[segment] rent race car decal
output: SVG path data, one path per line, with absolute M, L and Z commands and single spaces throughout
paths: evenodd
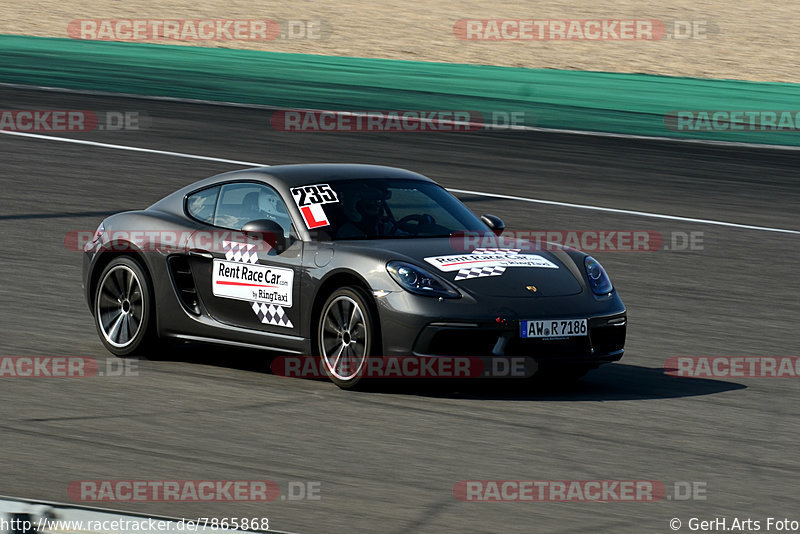
M 547 268 L 557 269 L 558 266 L 540 255 L 519 254 L 520 249 L 475 249 L 471 254 L 430 257 L 425 257 L 426 261 L 441 271 L 446 272 L 458 271 L 454 280 L 458 280 L 483 277 L 498 276 L 502 275 L 508 267 Z
M 212 270 L 212 291 L 215 296 L 247 301 L 262 324 L 266 324 L 294 328 L 284 308 L 292 307 L 293 270 L 271 266 L 258 265 L 257 245 L 223 241 L 226 260 L 214 260 Z
M 213 292 L 215 296 L 255 302 L 274 304 L 291 307 L 292 303 L 292 292 L 293 270 L 238 262 L 231 262 L 220 260 L 214 260 L 212 275 Z
M 299 209 L 308 228 L 313 229 L 328 226 L 329 222 L 323 208 L 323 204 L 335 203 L 339 202 L 337 195 L 328 184 L 317 184 L 292 188 L 291 192 L 295 202 Z

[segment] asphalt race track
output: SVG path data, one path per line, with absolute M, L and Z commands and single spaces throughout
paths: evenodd
M 88 479 L 185 480 L 275 480 L 285 492 L 290 482 L 320 482 L 320 500 L 279 500 L 269 503 L 107 503 L 112 508 L 180 517 L 269 517 L 271 528 L 302 533 L 386 532 L 669 532 L 671 518 L 688 519 L 797 517 L 797 488 L 800 484 L 798 379 L 756 378 L 697 379 L 666 376 L 662 367 L 670 356 L 798 356 L 800 235 L 464 195 L 470 209 L 502 215 L 509 229 L 655 230 L 664 234 L 702 232 L 702 250 L 597 253 L 629 308 L 628 343 L 623 361 L 594 372 L 564 390 L 532 389 L 529 383 L 478 388 L 452 384 L 394 387 L 387 392 L 343 392 L 329 382 L 283 378 L 269 374 L 265 353 L 197 346 L 180 347 L 168 361 L 137 361 L 138 375 L 81 379 L 0 379 L 0 494 L 65 502 L 69 482 Z M 799 231 L 798 152 L 522 132 L 297 134 L 270 130 L 267 111 L 228 107 L 0 88 L 2 109 L 64 109 L 141 111 L 153 119 L 150 127 L 136 131 L 96 131 L 62 137 L 268 164 L 311 162 L 361 162 L 400 166 L 426 174 L 447 187 Z M 81 255 L 64 247 L 64 235 L 71 230 L 94 230 L 104 214 L 145 207 L 188 182 L 241 166 L 237 165 L 0 134 L 1 172 L 0 356 L 109 356 L 99 341 L 80 288 Z M 650 503 L 546 502 L 464 503 L 452 495 L 458 480 L 658 480 L 673 494 L 674 482 L 701 482 L 706 500 L 667 499 Z

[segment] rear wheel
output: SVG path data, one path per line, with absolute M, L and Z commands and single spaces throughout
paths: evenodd
M 119 257 L 111 261 L 101 273 L 94 297 L 94 309 L 95 323 L 102 342 L 109 351 L 118 356 L 146 355 L 146 349 L 151 348 L 156 337 L 154 321 L 153 296 L 149 277 L 137 262 L 127 257 Z
M 367 367 L 368 360 L 376 343 L 376 320 L 367 302 L 367 298 L 361 289 L 354 287 L 347 287 L 334 291 L 328 298 L 322 308 L 317 329 L 317 347 L 322 366 L 329 378 L 340 388 L 351 389 L 364 386 L 367 382 L 363 377 Z

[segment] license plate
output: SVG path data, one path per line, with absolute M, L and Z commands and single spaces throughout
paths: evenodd
M 588 335 L 588 330 L 587 319 L 571 319 L 567 320 L 533 320 L 520 322 L 520 336 L 523 338 L 555 338 L 584 336 Z

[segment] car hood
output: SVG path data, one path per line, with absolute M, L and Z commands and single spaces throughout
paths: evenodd
M 518 249 L 474 249 L 459 252 L 448 238 L 367 240 L 337 242 L 337 248 L 343 247 L 365 255 L 374 255 L 387 262 L 394 260 L 406 261 L 420 266 L 442 278 L 470 294 L 500 297 L 548 297 L 574 295 L 583 291 L 583 283 L 577 279 L 580 272 L 567 254 L 561 251 L 532 251 L 533 246 L 524 242 L 517 242 Z

